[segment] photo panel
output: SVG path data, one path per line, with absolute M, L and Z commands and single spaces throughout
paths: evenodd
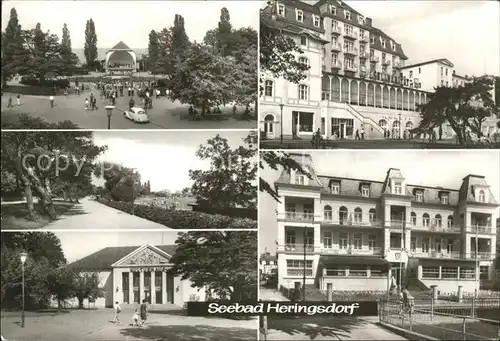
M 260 300 L 314 303 L 327 305 L 345 302 L 360 304 L 352 316 L 328 316 L 317 314 L 299 317 L 270 315 L 261 319 L 260 332 L 267 340 L 341 338 L 364 339 L 366 330 L 371 329 L 388 340 L 399 340 L 399 336 L 374 323 L 380 322 L 388 327 L 429 335 L 441 339 L 455 339 L 473 331 L 464 332 L 460 323 L 451 324 L 448 333 L 427 323 L 432 318 L 445 319 L 451 316 L 475 316 L 481 327 L 480 336 L 494 338 L 498 331 L 497 324 L 488 325 L 487 319 L 496 320 L 500 301 L 498 294 L 498 229 L 500 222 L 500 156 L 497 150 L 393 151 L 362 150 L 358 151 L 294 151 L 290 153 L 261 150 L 261 160 L 282 160 L 274 168 L 271 161 L 267 162 L 260 174 L 261 181 L 270 185 L 259 194 Z M 368 312 L 369 303 L 379 306 L 374 315 Z
M 255 340 L 257 336 L 258 317 L 189 316 L 187 310 L 188 302 L 212 302 L 257 299 L 257 231 L 194 231 L 188 232 L 166 231 L 133 231 L 95 232 L 54 231 L 50 232 L 2 232 L 2 338 L 9 340 L 128 340 L 200 340 Z
M 108 1 L 84 2 L 64 1 L 60 2 L 44 1 L 29 4 L 22 1 L 2 2 L 2 20 L 6 34 L 4 44 L 11 47 L 3 50 L 2 67 L 2 129 L 257 129 L 256 111 L 258 82 L 257 58 L 259 1 L 189 1 L 128 1 L 119 6 Z M 53 13 L 69 13 L 70 17 L 54 17 Z M 125 18 L 134 18 L 132 25 L 123 25 Z
M 156 131 L 152 132 L 132 131 L 68 131 L 62 132 L 50 131 L 3 131 L 1 135 L 2 143 L 2 230 L 102 230 L 106 229 L 143 230 L 186 229 L 257 229 L 257 131 Z

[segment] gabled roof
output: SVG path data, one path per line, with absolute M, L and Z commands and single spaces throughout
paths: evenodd
M 319 180 L 314 168 L 311 155 L 309 154 L 300 154 L 292 153 L 288 156 L 294 160 L 302 166 L 304 170 L 308 171 L 312 178 L 313 179 L 309 179 L 308 186 L 316 187 L 320 188 L 324 186 Z M 280 176 L 274 184 L 284 184 L 291 185 L 291 172 L 283 170 Z
M 122 41 L 121 41 L 115 45 L 111 50 L 132 50 Z
M 389 185 L 389 180 L 391 179 L 395 179 L 404 180 L 404 178 L 400 170 L 395 168 L 390 168 L 387 172 L 386 176 L 382 190 L 382 194 L 386 193 L 390 194 L 392 192 Z M 407 187 L 406 189 L 406 193 L 403 194 L 405 195 L 410 195 L 410 194 Z
M 72 263 L 68 264 L 68 267 L 81 270 L 90 270 L 94 271 L 103 270 L 111 270 L 113 264 L 138 250 L 144 246 L 121 246 L 119 247 L 107 247 L 85 257 Z M 174 255 L 177 245 L 161 245 L 155 247 L 170 255 Z
M 454 67 L 454 64 L 449 61 L 448 59 L 444 58 L 439 58 L 441 59 L 436 59 L 428 61 L 415 64 L 413 64 L 402 67 L 402 69 L 404 69 L 416 67 L 429 64 L 438 63 L 442 63 L 450 67 Z

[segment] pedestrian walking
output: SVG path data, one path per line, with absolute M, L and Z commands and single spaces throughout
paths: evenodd
M 160 96 L 160 91 L 157 87 L 156 92 L 156 98 L 157 100 Z
M 85 100 L 85 110 L 87 111 L 89 108 L 89 101 L 87 97 Z
M 19 92 L 16 97 L 17 97 L 17 106 L 20 106 L 21 105 L 20 98 L 21 96 Z
M 139 310 L 140 309 L 136 308 L 132 317 L 133 325 L 134 326 L 139 326 Z
M 113 322 L 119 324 L 120 322 L 120 318 L 121 308 L 118 301 L 116 301 L 114 307 L 114 317 Z
M 361 139 L 364 140 L 365 138 L 365 134 L 364 127 L 362 127 L 361 130 Z
M 12 100 L 12 96 L 10 96 L 8 100 L 8 105 L 7 106 L 8 108 L 12 108 L 13 107 Z
M 141 321 L 140 326 L 144 326 L 147 320 L 148 311 L 147 304 L 147 299 L 143 299 L 142 303 L 140 307 L 140 315 Z
M 52 94 L 49 98 L 50 103 L 50 107 L 53 108 L 54 106 L 54 97 Z
M 357 128 L 355 135 L 355 140 L 360 140 L 360 136 L 359 131 Z

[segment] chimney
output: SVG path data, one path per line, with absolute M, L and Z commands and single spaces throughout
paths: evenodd
M 455 75 L 455 70 L 453 70 L 453 75 Z
M 372 26 L 372 19 L 367 17 L 365 20 L 366 25 L 370 27 Z
M 468 78 L 468 75 L 465 75 L 465 78 Z

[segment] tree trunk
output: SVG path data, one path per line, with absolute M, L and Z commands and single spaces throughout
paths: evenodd
M 34 172 L 33 168 L 28 168 L 26 169 L 28 177 L 38 194 L 44 212 L 48 214 L 52 219 L 56 219 L 56 214 L 55 210 L 50 193 L 50 190 L 47 190 L 42 184 L 42 183 L 38 177 Z
M 27 180 L 24 184 L 24 188 L 26 200 L 27 207 L 28 213 L 28 218 L 31 220 L 35 220 L 34 213 L 34 208 L 33 197 L 32 193 L 31 186 Z
M 84 309 L 84 302 L 83 304 L 84 299 L 82 297 L 78 297 L 78 308 L 80 309 Z
M 66 189 L 63 189 L 63 195 L 64 201 L 68 201 L 68 194 Z

